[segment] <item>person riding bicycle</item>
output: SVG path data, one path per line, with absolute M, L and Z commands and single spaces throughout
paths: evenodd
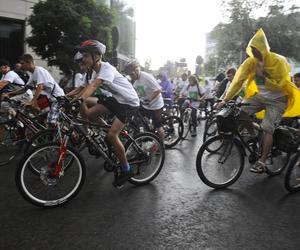
M 11 109 L 11 105 L 4 99 L 9 98 L 15 101 L 19 101 L 22 105 L 23 104 L 32 100 L 33 96 L 31 89 L 28 89 L 24 87 L 26 86 L 24 82 L 17 73 L 11 70 L 10 69 L 8 61 L 4 60 L 1 60 L 0 65 L 1 73 L 3 74 L 0 83 L 2 95 L 1 96 L 2 101 L 1 104 L 1 110 L 6 112 L 10 110 L 12 112 L 8 112 L 13 116 L 15 115 L 15 110 Z
M 161 139 L 165 138 L 164 137 L 164 130 L 162 126 L 161 116 L 163 107 L 164 107 L 164 102 L 161 93 L 162 91 L 160 86 L 153 76 L 151 74 L 141 71 L 139 62 L 137 60 L 133 60 L 126 65 L 125 70 L 130 77 L 133 82 L 133 86 L 137 92 L 141 100 L 142 104 L 140 110 L 141 114 L 149 118 L 152 118 L 154 125 L 155 129 L 157 129 L 158 134 Z
M 260 126 L 264 132 L 263 140 L 262 153 L 260 158 L 250 170 L 256 173 L 264 173 L 267 157 L 272 147 L 273 141 L 273 133 L 276 127 L 280 122 L 283 115 L 287 117 L 300 116 L 300 92 L 295 85 L 291 82 L 289 74 L 290 72 L 290 66 L 284 56 L 271 52 L 267 39 L 262 29 L 259 29 L 250 41 L 246 51 L 249 56 L 239 68 L 223 100 L 218 106 L 221 107 L 229 100 L 236 96 L 242 88 L 244 83 L 246 83 L 245 95 L 246 99 L 245 102 L 251 105 L 243 107 L 241 117 L 245 116 L 245 114 L 253 114 L 265 109 L 264 117 Z
M 77 48 L 80 53 L 82 53 L 82 62 L 92 74 L 91 75 L 91 82 L 85 89 L 81 99 L 82 103 L 82 110 L 86 117 L 93 121 L 98 119 L 96 118 L 110 112 L 112 114 L 116 117 L 108 131 L 107 138 L 109 142 L 113 147 L 114 151 L 120 162 L 121 168 L 121 173 L 115 179 L 113 183 L 114 186 L 121 186 L 134 175 L 132 169 L 127 160 L 124 147 L 119 138 L 120 132 L 124 126 L 128 117 L 139 108 L 139 99 L 137 94 L 130 82 L 122 75 L 111 64 L 102 61 L 102 57 L 105 53 L 106 47 L 105 45 L 96 40 L 86 40 Z M 87 98 L 94 94 L 99 95 L 98 103 L 95 105 L 89 108 L 86 103 Z
M 33 57 L 29 54 L 24 54 L 19 60 L 22 66 L 22 69 L 31 73 L 32 73 L 29 80 L 24 89 L 24 90 L 34 88 L 35 90 L 33 98 L 29 104 L 36 110 L 40 110 L 39 103 L 39 97 L 44 96 L 48 99 L 50 108 L 49 112 L 47 116 L 47 123 L 49 127 L 55 126 L 59 117 L 59 110 L 58 103 L 56 98 L 61 97 L 65 95 L 63 90 L 54 79 L 49 72 L 44 67 L 36 66 Z
M 200 86 L 199 88 L 199 83 L 196 76 L 192 75 L 187 79 L 189 80 L 189 84 L 186 90 L 185 94 L 187 98 L 187 100 L 183 103 L 182 107 L 182 111 L 187 108 L 190 103 L 192 110 L 191 115 L 192 121 L 192 125 L 191 136 L 194 137 L 197 135 L 197 111 L 199 107 L 201 101 L 203 101 L 205 97 L 204 90 L 201 91 Z
M 162 89 L 162 94 L 164 101 L 166 108 L 169 115 L 173 107 L 173 85 L 168 79 L 167 73 L 165 72 L 161 72 L 158 77 L 161 80 L 160 85 Z

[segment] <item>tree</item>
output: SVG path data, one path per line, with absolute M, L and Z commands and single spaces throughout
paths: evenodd
M 208 35 L 209 39 L 216 44 L 215 54 L 206 60 L 205 65 L 205 74 L 213 74 L 221 69 L 225 69 L 232 66 L 238 67 L 247 56 L 245 50 L 251 38 L 259 28 L 263 28 L 270 44 L 271 50 L 275 52 L 294 59 L 300 62 L 300 14 L 299 9 L 295 6 L 287 6 L 287 0 L 273 0 L 269 1 L 261 0 L 251 0 L 249 1 L 235 0 L 224 1 L 224 7 L 228 15 L 228 19 L 226 23 L 219 23 Z M 255 11 L 261 8 L 267 8 L 266 16 L 259 18 L 255 17 Z
M 31 36 L 27 39 L 27 43 L 32 47 L 35 53 L 45 60 L 47 60 L 49 66 L 58 66 L 63 72 L 67 72 L 74 67 L 73 57 L 75 52 L 75 47 L 85 40 L 90 39 L 96 39 L 106 44 L 108 52 L 111 48 L 111 27 L 113 20 L 113 15 L 111 10 L 107 6 L 100 4 L 96 4 L 94 0 L 49 0 L 45 1 L 41 1 L 34 5 L 32 15 L 29 17 L 28 22 L 32 28 Z

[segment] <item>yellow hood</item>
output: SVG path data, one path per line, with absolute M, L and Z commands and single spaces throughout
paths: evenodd
M 289 117 L 300 116 L 300 92 L 296 86 L 291 82 L 290 73 L 290 66 L 287 61 L 286 58 L 270 51 L 270 47 L 263 30 L 260 28 L 250 41 L 247 47 L 246 51 L 249 56 L 239 68 L 225 97 L 226 100 L 231 99 L 240 92 L 243 86 L 245 86 L 245 98 L 249 98 L 260 91 L 254 80 L 255 74 L 255 68 L 258 61 L 252 53 L 251 47 L 254 47 L 262 54 L 263 58 L 264 71 L 266 72 L 267 76 L 265 83 L 266 90 L 281 92 L 288 97 L 288 104 L 284 116 Z
M 262 55 L 264 60 L 266 57 L 270 52 L 270 47 L 264 32 L 262 29 L 259 29 L 255 35 L 253 37 L 248 44 L 246 51 L 249 56 L 249 57 L 254 58 L 254 56 L 252 53 L 251 47 L 255 47 Z

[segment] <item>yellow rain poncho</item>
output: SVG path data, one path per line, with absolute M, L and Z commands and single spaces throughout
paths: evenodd
M 267 76 L 265 80 L 265 89 L 272 91 L 279 91 L 288 97 L 288 102 L 284 117 L 291 117 L 300 116 L 300 92 L 294 84 L 292 83 L 289 75 L 290 71 L 290 66 L 285 57 L 272 52 L 270 52 L 270 48 L 266 37 L 262 29 L 259 29 L 250 41 L 246 51 L 249 56 L 239 68 L 229 88 L 225 97 L 225 100 L 229 100 L 239 93 L 245 83 L 245 98 L 248 98 L 259 92 L 259 89 L 254 81 L 256 64 L 258 63 L 258 59 L 255 58 L 250 47 L 254 47 L 262 54 L 263 58 L 264 71 L 266 72 Z

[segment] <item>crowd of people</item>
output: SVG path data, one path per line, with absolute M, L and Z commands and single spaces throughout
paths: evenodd
M 160 138 L 164 138 L 164 132 L 161 122 L 161 114 L 164 106 L 170 113 L 175 102 L 182 113 L 186 107 L 192 107 L 192 136 L 197 136 L 197 110 L 201 104 L 208 113 L 215 107 L 222 108 L 228 100 L 234 99 L 240 102 L 244 100 L 252 105 L 243 108 L 244 114 L 252 114 L 264 109 L 266 110 L 261 126 L 265 133 L 263 145 L 263 153 L 251 171 L 258 173 L 263 172 L 267 155 L 272 145 L 272 135 L 283 115 L 290 117 L 300 115 L 300 73 L 296 73 L 292 78 L 289 76 L 290 68 L 285 58 L 270 51 L 264 32 L 260 29 L 251 40 L 247 49 L 248 57 L 242 65 L 237 69 L 229 67 L 224 74 L 219 74 L 215 79 L 205 78 L 203 83 L 199 81 L 199 76 L 186 72 L 170 80 L 166 72 L 161 72 L 156 76 L 143 71 L 138 61 L 134 60 L 128 63 L 123 74 L 119 73 L 110 63 L 102 61 L 106 48 L 101 42 L 94 40 L 84 41 L 78 48 L 74 59 L 80 68 L 74 79 L 74 87 L 66 93 L 45 68 L 35 65 L 32 55 L 26 54 L 21 56 L 13 71 L 10 67 L 10 63 L 4 59 L 0 60 L 1 79 L 0 83 L 1 105 L 1 110 L 8 111 L 12 116 L 14 114 L 5 98 L 17 99 L 24 105 L 29 105 L 36 110 L 43 110 L 46 101 L 49 105 L 49 110 L 46 122 L 51 127 L 55 126 L 59 113 L 56 97 L 67 96 L 81 103 L 80 115 L 88 120 L 101 123 L 105 122 L 100 117 L 109 112 L 115 116 L 108 134 L 108 139 L 113 146 L 117 157 L 120 161 L 122 173 L 116 181 L 118 185 L 132 177 L 131 168 L 127 161 L 123 145 L 119 138 L 119 133 L 124 126 L 129 115 L 139 109 L 143 115 L 151 118 Z M 214 101 L 218 99 L 224 100 L 216 105 Z

